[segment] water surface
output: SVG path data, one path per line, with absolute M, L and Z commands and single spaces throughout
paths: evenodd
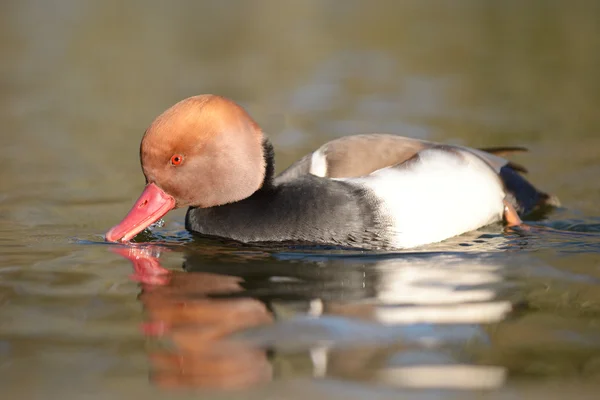
M 600 386 L 600 133 L 600 6 L 595 2 L 376 1 L 200 2 L 28 0 L 0 4 L 0 160 L 0 383 L 7 398 L 196 398 L 199 390 L 205 398 L 474 398 L 594 398 Z M 252 246 L 191 236 L 183 229 L 183 211 L 170 213 L 164 226 L 143 235 L 134 246 L 104 244 L 101 235 L 124 215 L 144 185 L 137 157 L 141 134 L 156 115 L 176 101 L 200 93 L 219 93 L 240 102 L 256 118 L 276 146 L 278 171 L 327 140 L 354 133 L 384 132 L 474 146 L 521 145 L 531 150 L 513 159 L 528 167 L 531 182 L 560 198 L 563 205 L 525 230 L 505 231 L 498 225 L 410 252 L 383 253 L 331 248 Z

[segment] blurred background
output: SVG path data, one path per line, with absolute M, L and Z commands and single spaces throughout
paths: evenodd
M 222 94 L 243 105 L 264 129 L 275 145 L 278 171 L 328 140 L 345 135 L 368 132 L 383 132 L 471 146 L 525 145 L 531 152 L 514 158 L 530 170 L 529 177 L 539 188 L 559 196 L 564 207 L 550 216 L 551 227 L 597 233 L 600 197 L 600 1 L 373 0 L 211 0 L 204 1 L 112 0 L 7 0 L 0 2 L 0 251 L 0 371 L 4 371 L 0 380 L 16 397 L 71 393 L 67 388 L 103 398 L 99 386 L 114 398 L 148 391 L 142 340 L 134 324 L 142 321 L 136 283 L 128 281 L 129 264 L 99 244 L 105 231 L 121 219 L 145 184 L 139 167 L 138 148 L 143 131 L 158 114 L 182 98 L 203 93 Z M 536 244 L 535 260 L 559 268 L 552 273 L 536 275 L 535 288 L 541 288 L 566 270 L 592 274 L 590 278 L 573 278 L 573 282 L 587 282 L 584 296 L 572 285 L 551 295 L 553 306 L 572 294 L 588 307 L 581 326 L 585 334 L 573 343 L 578 355 L 589 354 L 586 376 L 599 376 L 598 290 L 600 247 L 597 237 L 554 237 Z M 165 230 L 182 232 L 183 213 L 170 213 Z M 165 263 L 179 269 L 183 256 L 175 251 Z M 574 340 L 566 320 L 561 322 L 565 340 Z M 549 390 L 571 390 L 575 379 Z M 122 365 L 127 357 L 137 360 L 133 371 Z M 184 233 L 175 233 L 174 240 L 190 241 Z M 302 385 L 285 393 L 298 394 Z

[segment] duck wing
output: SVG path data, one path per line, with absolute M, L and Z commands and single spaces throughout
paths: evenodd
M 520 174 L 528 172 L 526 168 L 521 165 L 508 160 L 504 156 L 528 150 L 524 147 L 512 146 L 482 148 L 478 149 L 456 145 L 445 145 L 434 142 L 388 134 L 362 134 L 340 138 L 326 143 L 290 166 L 274 179 L 276 184 L 288 182 L 308 174 L 326 178 L 351 178 L 364 177 L 384 168 L 403 164 L 429 149 L 443 149 L 469 152 L 485 162 L 492 170 L 498 174 L 504 185 L 508 200 L 521 215 L 528 214 L 546 206 L 556 206 L 560 203 L 557 198 L 538 190 Z
M 501 168 L 509 164 L 509 161 L 495 154 L 504 154 L 515 151 L 516 147 L 491 148 L 489 151 L 454 145 L 442 145 L 438 143 L 417 139 L 388 134 L 362 134 L 339 138 L 324 144 L 320 148 L 304 157 L 290 166 L 275 179 L 279 182 L 285 182 L 309 173 L 316 176 L 331 178 L 348 178 L 366 176 L 380 169 L 403 163 L 422 151 L 431 148 L 441 146 L 469 151 L 483 160 L 499 174 Z M 519 167 L 514 170 L 521 171 L 525 168 Z

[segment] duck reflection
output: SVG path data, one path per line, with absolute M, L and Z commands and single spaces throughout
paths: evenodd
M 227 389 L 248 387 L 278 378 L 305 376 L 307 372 L 314 377 L 332 377 L 406 387 L 459 388 L 467 389 L 496 387 L 504 382 L 505 371 L 501 366 L 479 365 L 475 354 L 485 352 L 490 345 L 489 326 L 506 318 L 515 300 L 499 270 L 498 260 L 446 253 L 391 255 L 363 254 L 315 256 L 301 253 L 278 253 L 271 255 L 260 250 L 217 255 L 185 248 L 184 271 L 165 270 L 159 263 L 161 249 L 156 247 L 118 247 L 113 250 L 132 261 L 135 272 L 132 278 L 140 282 L 142 290 L 139 298 L 145 309 L 147 321 L 143 328 L 145 334 L 171 345 L 153 350 L 150 358 L 153 382 L 166 387 L 186 386 Z
M 132 278 L 140 282 L 142 289 L 139 299 L 146 313 L 146 322 L 142 328 L 147 337 L 169 338 L 170 347 L 153 350 L 149 357 L 152 367 L 152 381 L 163 387 L 195 387 L 229 389 L 245 387 L 271 380 L 272 370 L 265 350 L 239 341 L 226 339 L 233 333 L 256 326 L 273 323 L 273 317 L 263 302 L 247 297 L 234 298 L 242 291 L 241 278 L 205 272 L 189 273 L 165 270 L 157 260 L 160 254 L 157 248 L 119 248 L 114 251 L 129 259 L 133 265 L 135 272 Z

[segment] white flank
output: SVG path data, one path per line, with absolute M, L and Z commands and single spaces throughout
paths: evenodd
M 365 177 L 344 179 L 345 181 L 368 188 L 383 202 L 382 218 L 389 218 L 394 234 L 394 245 L 399 248 L 408 248 L 441 241 L 501 220 L 503 212 L 503 201 L 505 194 L 499 177 L 487 164 L 471 152 L 459 150 L 459 154 L 436 148 L 420 151 L 418 160 L 411 161 L 405 166 L 394 166 L 381 169 Z
M 326 177 L 327 173 L 327 161 L 325 153 L 323 147 L 312 153 L 311 159 L 311 163 L 309 172 L 313 175 L 321 177 Z
M 411 365 L 396 367 L 390 367 L 377 372 L 375 376 L 378 382 L 382 382 L 388 384 L 401 387 L 420 388 L 442 388 L 466 390 L 487 389 L 497 388 L 503 385 L 506 379 L 506 369 L 502 367 L 492 366 L 468 365 L 447 364 L 447 365 Z

